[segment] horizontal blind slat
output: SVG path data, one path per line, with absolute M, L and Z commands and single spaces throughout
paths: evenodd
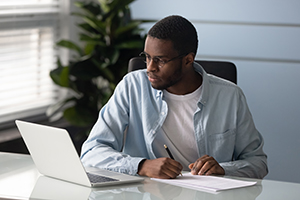
M 0 3 L 0 7 L 9 6 L 36 6 L 44 4 L 58 4 L 59 0 L 25 0 L 27 1 L 21 0 L 1 0 Z

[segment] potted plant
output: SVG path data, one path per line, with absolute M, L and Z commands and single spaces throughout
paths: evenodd
M 60 115 L 72 125 L 84 128 L 85 132 L 89 131 L 93 124 L 97 121 L 99 109 L 105 104 L 111 95 L 116 85 L 127 72 L 127 68 L 129 59 L 137 55 L 142 51 L 144 43 L 144 36 L 141 35 L 143 29 L 139 28 L 140 24 L 146 21 L 131 20 L 129 4 L 135 0 L 98 0 L 98 2 L 76 2 L 75 5 L 79 8 L 81 12 L 72 14 L 82 18 L 83 22 L 77 25 L 83 32 L 79 33 L 80 45 L 68 40 L 62 40 L 57 43 L 58 46 L 66 48 L 76 52 L 76 56 L 69 61 L 68 65 L 64 66 L 58 57 L 57 68 L 51 71 L 50 75 L 55 84 L 61 87 L 67 88 L 70 92 L 67 98 L 57 103 L 49 108 L 47 114 L 51 117 Z

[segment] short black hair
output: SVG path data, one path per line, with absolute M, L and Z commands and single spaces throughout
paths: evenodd
M 195 28 L 191 22 L 184 18 L 180 16 L 176 15 L 173 15 L 166 17 L 159 21 L 149 30 L 147 35 L 158 39 L 168 40 L 172 41 L 175 50 L 180 54 L 187 54 L 191 52 L 193 52 L 196 56 L 198 45 L 198 41 L 197 32 Z

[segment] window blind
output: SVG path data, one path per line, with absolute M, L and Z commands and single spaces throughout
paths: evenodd
M 58 95 L 58 91 L 50 78 L 49 74 L 50 70 L 54 68 L 56 64 L 57 51 L 55 48 L 55 42 L 57 41 L 59 32 L 59 0 L 1 0 L 0 3 L 0 123 L 44 113 L 48 106 L 56 101 Z

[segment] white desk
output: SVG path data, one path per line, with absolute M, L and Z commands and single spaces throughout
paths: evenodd
M 105 187 L 92 189 L 90 188 L 42 176 L 37 171 L 30 156 L 28 155 L 5 153 L 0 153 L 0 198 L 13 199 L 70 199 L 74 200 L 91 199 L 126 199 L 135 200 L 148 199 L 155 200 L 166 199 L 187 200 L 191 199 L 220 200 L 255 200 L 277 200 L 296 200 L 300 199 L 300 184 L 267 180 L 256 180 L 259 182 L 257 185 L 250 187 L 225 191 L 216 194 L 173 186 L 157 182 L 147 179 L 142 183 Z

